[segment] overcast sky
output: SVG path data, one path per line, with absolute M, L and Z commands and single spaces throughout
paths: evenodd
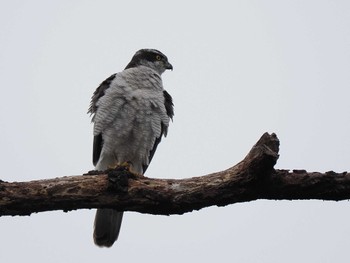
M 143 48 L 156 48 L 167 55 L 175 70 L 163 74 L 164 86 L 173 97 L 175 106 L 175 116 L 167 137 L 160 145 L 146 175 L 159 178 L 182 178 L 202 175 L 228 168 L 240 161 L 264 132 L 275 132 L 281 141 L 280 157 L 277 168 L 325 172 L 331 170 L 342 172 L 350 168 L 350 125 L 349 121 L 350 71 L 350 2 L 345 0 L 283 1 L 80 1 L 10 1 L 0 0 L 0 73 L 1 93 L 0 116 L 1 180 L 18 181 L 82 174 L 93 168 L 91 160 L 92 144 L 92 127 L 87 111 L 92 93 L 105 78 L 123 69 L 137 50 Z M 292 262 L 349 262 L 350 228 L 350 205 L 348 201 L 336 202 L 314 201 L 270 201 L 262 200 L 223 207 L 213 207 L 180 216 L 156 216 L 133 213 L 125 215 L 119 239 L 111 249 L 100 249 L 93 244 L 92 233 L 94 210 L 82 210 L 66 213 L 61 211 L 41 213 L 26 217 L 0 217 L 0 262 L 209 262 L 264 262 L 269 263 Z

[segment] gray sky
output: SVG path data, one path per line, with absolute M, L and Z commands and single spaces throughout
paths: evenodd
M 91 161 L 92 143 L 92 126 L 86 113 L 92 93 L 105 78 L 123 69 L 138 49 L 147 47 L 159 49 L 168 56 L 175 69 L 163 75 L 164 86 L 174 98 L 175 116 L 167 138 L 163 140 L 146 175 L 161 178 L 182 178 L 202 175 L 228 168 L 241 160 L 264 132 L 276 132 L 281 142 L 280 158 L 276 167 L 287 169 L 303 169 L 322 172 L 330 170 L 341 172 L 349 169 L 350 146 L 349 101 L 350 73 L 350 1 L 191 1 L 4 1 L 0 2 L 0 67 L 1 95 L 0 114 L 1 180 L 19 181 L 81 174 L 93 168 Z M 91 232 L 95 210 L 82 210 L 66 213 L 60 211 L 36 214 L 29 217 L 0 217 L 0 262 L 158 262 L 349 262 L 350 217 L 349 202 L 299 201 L 268 201 L 264 200 L 219 208 L 213 207 L 180 216 L 155 216 L 131 213 L 125 215 L 119 240 L 111 249 L 100 249 L 93 244 Z

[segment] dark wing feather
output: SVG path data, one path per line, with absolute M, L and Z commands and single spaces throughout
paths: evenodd
M 100 135 L 94 136 L 93 143 L 93 165 L 96 166 L 99 160 L 103 144 L 103 141 L 102 134 L 98 134 Z
M 161 139 L 164 133 L 166 134 L 167 127 L 162 123 L 161 124 L 161 133 L 159 137 L 157 138 L 156 139 L 153 147 L 151 151 L 150 152 L 149 158 L 149 162 L 147 165 L 143 165 L 143 173 L 145 173 L 154 155 L 158 145 L 161 141 Z M 174 115 L 174 108 L 173 101 L 171 96 L 168 92 L 164 90 L 163 93 L 164 97 L 164 101 L 166 112 L 170 119 L 172 119 Z
M 110 87 L 111 82 L 112 82 L 116 75 L 117 74 L 114 74 L 110 76 L 110 77 L 103 81 L 93 94 L 88 112 L 92 115 L 96 114 L 98 100 L 105 94 L 105 90 Z M 94 136 L 93 147 L 93 164 L 96 166 L 100 156 L 103 144 L 103 141 L 102 134 L 97 134 L 99 135 Z M 92 123 L 94 120 L 94 115 L 92 118 Z
M 161 127 L 161 133 L 159 137 L 157 138 L 156 139 L 153 147 L 151 151 L 150 152 L 149 159 L 149 163 L 147 165 L 143 165 L 143 174 L 145 173 L 154 155 L 158 145 L 161 141 L 162 135 L 163 137 L 164 129 L 164 125 L 162 122 Z
M 165 90 L 163 92 L 165 101 L 165 105 L 166 111 L 168 116 L 172 119 L 174 115 L 174 109 L 173 105 L 174 106 L 172 98 L 170 94 Z

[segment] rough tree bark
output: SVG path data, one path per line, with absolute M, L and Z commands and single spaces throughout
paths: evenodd
M 314 172 L 310 174 L 304 170 L 278 170 L 273 168 L 278 158 L 279 141 L 275 134 L 269 134 L 265 133 L 242 161 L 227 170 L 199 177 L 194 177 L 186 179 L 154 179 L 136 175 L 131 173 L 124 167 L 98 174 L 93 172 L 80 176 L 69 176 L 52 179 L 23 182 L 0 182 L 0 216 L 9 215 L 29 215 L 34 212 L 57 210 L 62 210 L 66 211 L 85 208 L 115 208 L 122 211 L 134 211 L 145 213 L 166 215 L 175 214 L 181 214 L 213 205 L 221 206 L 260 199 L 272 199 L 276 200 L 287 199 L 306 199 L 339 200 L 350 199 L 350 174 L 346 172 L 340 173 L 331 172 L 323 173 Z

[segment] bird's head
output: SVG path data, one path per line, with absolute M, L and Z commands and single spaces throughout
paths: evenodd
M 125 69 L 141 66 L 146 66 L 151 68 L 158 72 L 160 74 L 162 74 L 165 70 L 169 69 L 173 69 L 172 65 L 169 63 L 167 58 L 164 54 L 157 50 L 153 49 L 142 49 L 138 51 L 137 51 Z

